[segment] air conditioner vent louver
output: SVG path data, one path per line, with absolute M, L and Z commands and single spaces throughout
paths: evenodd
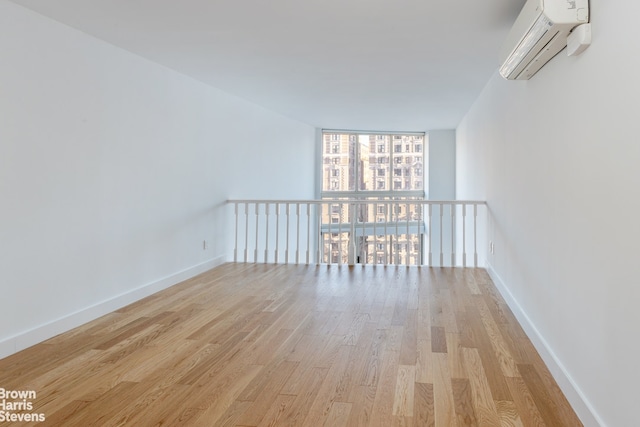
M 525 80 L 530 78 L 552 58 L 567 45 L 567 37 L 573 28 L 588 21 L 588 0 L 528 0 L 515 22 L 502 51 L 500 73 L 504 78 L 512 80 L 514 79 Z

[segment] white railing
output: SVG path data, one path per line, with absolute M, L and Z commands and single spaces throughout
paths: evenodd
M 381 200 L 347 199 L 317 200 L 229 200 L 228 204 L 233 205 L 235 218 L 234 243 L 234 262 L 256 263 L 355 264 L 468 266 L 471 257 L 473 266 L 478 267 L 478 207 L 487 205 L 482 201 L 438 201 L 419 199 Z

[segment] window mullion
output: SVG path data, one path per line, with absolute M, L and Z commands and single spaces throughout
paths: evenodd
M 389 158 L 388 175 L 389 175 L 387 184 L 390 192 L 394 191 L 393 185 L 394 163 L 393 143 L 394 137 L 392 134 L 389 138 L 388 147 L 389 154 Z
M 357 135 L 355 135 L 354 142 L 355 147 L 353 151 L 355 156 L 354 161 L 354 171 L 353 169 L 354 177 L 354 191 L 357 195 L 359 192 L 359 160 L 360 156 L 359 143 L 359 139 Z

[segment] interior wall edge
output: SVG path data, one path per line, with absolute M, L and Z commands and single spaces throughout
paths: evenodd
M 607 426 L 567 371 L 552 349 L 515 298 L 500 276 L 495 270 L 489 261 L 486 262 L 486 270 L 503 298 L 524 330 L 546 365 L 574 410 L 580 419 L 586 427 L 607 427 Z
M 7 357 L 20 351 L 84 324 L 160 291 L 168 288 L 218 266 L 225 262 L 225 256 L 221 255 L 168 276 L 149 283 L 65 316 L 0 341 L 0 359 Z

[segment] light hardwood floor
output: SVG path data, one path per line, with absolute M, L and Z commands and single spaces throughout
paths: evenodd
M 460 426 L 580 426 L 580 422 L 484 270 L 472 269 L 364 266 L 304 266 L 227 264 L 0 361 L 0 387 L 9 390 L 35 390 L 32 412 L 45 414 L 46 421 L 37 425 L 68 426 L 181 426 Z

